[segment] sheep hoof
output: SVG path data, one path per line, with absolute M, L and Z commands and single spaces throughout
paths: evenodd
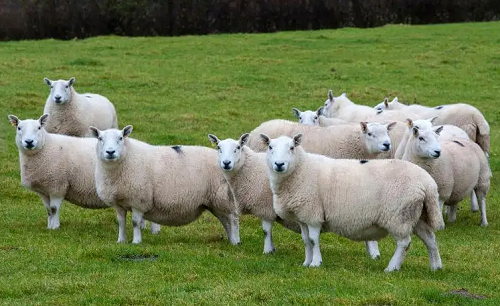
M 274 246 L 272 249 L 268 250 L 264 250 L 264 252 L 262 253 L 267 254 L 274 254 L 276 250 L 275 250 Z
M 482 222 L 480 226 L 483 227 L 484 227 L 488 226 L 488 222 Z
M 302 265 L 302 266 L 307 267 L 309 267 L 310 263 L 311 262 L 305 261 Z
M 442 266 L 441 265 L 436 267 L 431 267 L 431 271 L 435 271 L 442 270 Z
M 132 241 L 132 244 L 140 244 L 141 242 L 141 240 L 136 240 Z
M 389 266 L 383 271 L 387 273 L 392 272 L 399 270 L 399 268 L 395 267 L 391 267 Z
M 381 258 L 380 254 L 371 254 L 371 258 L 374 260 L 377 260 Z
M 117 241 L 117 243 L 124 243 L 127 241 L 124 239 L 119 238 Z
M 320 266 L 322 263 L 322 261 L 318 261 L 320 262 L 312 262 L 309 266 L 309 267 L 314 268 L 320 267 Z

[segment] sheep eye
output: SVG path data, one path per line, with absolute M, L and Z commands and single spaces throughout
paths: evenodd
M 69 88 L 69 85 L 66 85 L 65 88 Z
M 119 137 L 119 141 L 122 141 L 123 139 L 123 137 Z
M 235 149 L 239 150 L 240 148 L 240 146 L 236 146 L 238 147 Z
M 372 136 L 372 133 L 367 133 L 368 136 Z
M 17 127 L 17 130 L 21 130 L 21 127 Z
M 272 150 L 272 146 L 269 146 L 269 150 Z
M 420 142 L 421 141 L 424 141 L 424 138 L 423 137 L 419 137 Z
M 39 126 L 38 129 L 39 131 L 41 128 L 41 126 Z
M 98 140 L 101 141 L 103 140 L 102 137 L 98 137 Z
M 313 118 L 316 120 L 319 118 L 316 116 Z
M 290 150 L 294 150 L 294 149 L 293 145 L 291 148 L 290 146 Z

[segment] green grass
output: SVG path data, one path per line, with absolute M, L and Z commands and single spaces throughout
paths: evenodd
M 3 118 L 0 122 L 0 215 L 0 305 L 100 305 L 104 304 L 137 305 L 193 304 L 202 305 L 270 304 L 405 305 L 499 305 L 500 197 L 498 189 L 500 172 L 499 142 L 500 44 L 500 22 L 428 26 L 389 26 L 373 29 L 349 29 L 250 35 L 251 34 L 149 38 L 104 37 L 69 41 L 44 40 L 0 43 L 0 100 Z M 444 270 L 434 273 L 430 271 L 425 247 L 416 237 L 400 272 L 389 274 L 382 272 L 395 248 L 394 240 L 387 238 L 380 243 L 382 260 L 369 260 L 363 245 L 331 234 L 322 235 L 323 266 L 316 270 L 301 267 L 304 253 L 301 237 L 276 225 L 274 236 L 278 253 L 270 256 L 262 255 L 263 241 L 259 220 L 249 216 L 241 217 L 241 246 L 232 246 L 227 242 L 221 225 L 208 213 L 192 224 L 181 228 L 163 227 L 159 237 L 145 231 L 142 245 L 116 244 L 117 227 L 113 210 L 85 210 L 68 203 L 63 204 L 60 231 L 46 231 L 46 214 L 40 199 L 20 184 L 18 153 L 14 143 L 15 132 L 5 116 L 12 113 L 23 119 L 40 117 L 48 91 L 42 77 L 69 79 L 75 75 L 77 91 L 101 93 L 116 105 L 120 126 L 134 124 L 133 137 L 155 144 L 192 144 L 208 146 L 207 132 L 223 138 L 236 138 L 270 118 L 292 118 L 291 108 L 315 109 L 325 101 L 328 89 L 332 88 L 336 96 L 345 91 L 352 100 L 362 104 L 374 105 L 387 96 L 431 106 L 462 101 L 478 107 L 491 124 L 491 165 L 494 175 L 487 201 L 490 227 L 479 228 L 479 215 L 470 212 L 468 201 L 463 202 L 456 222 L 437 234 Z M 460 288 L 487 298 L 478 300 L 449 293 Z M 142 254 L 149 257 L 143 261 L 133 260 Z M 128 237 L 131 238 L 131 227 L 128 221 Z

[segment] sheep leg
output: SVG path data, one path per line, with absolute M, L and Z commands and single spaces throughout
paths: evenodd
M 126 218 L 127 210 L 126 210 L 121 207 L 116 206 L 115 208 L 116 212 L 116 215 L 118 223 L 118 238 L 117 243 L 125 243 L 126 241 Z
M 428 249 L 430 265 L 432 272 L 442 268 L 442 264 L 440 254 L 439 252 L 435 235 L 430 228 L 429 225 L 422 220 L 419 220 L 413 232 L 422 240 Z
M 313 253 L 312 257 L 312 261 L 309 266 L 310 267 L 319 267 L 322 263 L 322 257 L 320 249 L 320 237 L 321 225 L 317 226 L 311 225 L 307 225 L 308 227 L 310 243 L 312 244 L 312 249 Z
M 237 214 L 233 213 L 226 213 L 219 211 L 211 210 L 212 214 L 221 222 L 226 232 L 228 239 L 231 244 L 235 245 L 240 244 L 239 225 L 239 218 Z
M 132 208 L 132 215 L 133 235 L 133 239 L 132 243 L 134 244 L 138 244 L 142 242 L 141 225 L 141 221 L 144 220 L 143 214 L 144 213 L 134 208 Z
M 444 200 L 443 202 L 440 198 L 439 201 L 439 207 L 441 212 L 443 210 L 444 202 Z
M 476 212 L 479 211 L 479 208 L 477 196 L 474 190 L 472 190 L 470 198 L 471 202 L 471 210 L 472 212 Z
M 376 241 L 365 241 L 366 250 L 370 257 L 375 260 L 380 258 L 380 252 L 378 246 L 378 242 Z
M 476 194 L 480 203 L 479 204 L 479 208 L 481 215 L 481 226 L 486 227 L 484 226 L 488 226 L 488 223 L 486 213 L 486 200 L 485 193 L 481 192 L 476 190 Z
M 143 218 L 140 223 L 140 228 L 141 230 L 146 229 L 146 220 Z
M 458 205 L 456 204 L 452 205 L 446 207 L 449 208 L 448 212 L 448 216 L 447 218 L 448 222 L 455 222 L 456 220 L 456 216 Z
M 264 234 L 264 249 L 263 253 L 266 254 L 273 253 L 275 252 L 275 248 L 273 242 L 272 235 L 272 231 L 273 221 L 270 221 L 262 219 L 261 221 L 262 223 L 262 227 Z
M 51 229 L 52 212 L 50 208 L 50 197 L 47 196 L 43 194 L 37 192 L 37 193 L 42 200 L 46 209 L 47 213 L 47 229 Z
M 155 223 L 150 221 L 150 232 L 153 234 L 158 234 L 160 232 L 161 228 L 160 224 Z
M 397 242 L 397 247 L 395 252 L 389 263 L 390 264 L 386 267 L 385 272 L 391 272 L 397 270 L 399 270 L 404 259 L 406 255 L 406 252 L 409 248 L 411 242 L 411 238 L 412 237 L 408 236 L 407 237 L 400 239 L 402 238 L 395 238 Z
M 305 223 L 297 222 L 299 225 L 301 229 L 301 233 L 302 239 L 305 244 L 305 261 L 303 262 L 303 266 L 307 267 L 311 264 L 313 257 L 313 250 L 311 242 L 309 238 L 309 232 L 308 227 Z
M 51 221 L 49 225 L 51 229 L 58 229 L 60 226 L 59 216 L 60 208 L 62 204 L 64 198 L 50 197 L 50 208 L 52 215 Z

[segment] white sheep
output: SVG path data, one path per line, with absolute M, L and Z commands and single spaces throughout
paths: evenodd
M 44 113 L 37 121 L 32 119 L 20 120 L 15 115 L 8 115 L 9 120 L 16 128 L 16 142 L 19 152 L 21 176 L 22 185 L 38 194 L 42 200 L 47 211 L 48 219 L 47 229 L 58 229 L 60 225 L 59 214 L 63 199 L 81 207 L 95 209 L 111 207 L 99 199 L 94 184 L 94 172 L 96 159 L 95 154 L 96 140 L 92 138 L 80 138 L 57 134 L 48 133 L 44 128 L 49 115 Z M 155 233 L 159 231 L 159 226 L 151 223 L 151 230 Z
M 262 140 L 267 146 L 267 163 L 271 189 L 273 193 L 273 206 L 276 212 L 282 219 L 299 222 L 306 251 L 304 266 L 317 267 L 322 263 L 319 241 L 320 231 L 330 231 L 347 238 L 358 241 L 365 240 L 379 240 L 389 234 L 397 241 L 396 251 L 385 271 L 390 272 L 400 268 L 411 241 L 412 231 L 424 242 L 428 249 L 431 269 L 436 270 L 442 266 L 434 232 L 445 227 L 439 208 L 437 186 L 431 176 L 418 166 L 399 160 L 371 160 L 363 163 L 356 160 L 333 159 L 320 155 L 308 153 L 300 146 L 303 135 L 299 134 L 291 138 L 285 135 L 273 140 L 261 133 Z
M 217 160 L 218 152 L 212 149 L 198 146 L 154 146 L 128 137 L 132 131 L 132 126 L 128 125 L 123 130 L 111 129 L 101 131 L 94 127 L 90 127 L 91 135 L 98 139 L 95 153 L 97 157 L 95 176 L 98 197 L 116 209 L 119 228 L 118 242 L 126 242 L 125 211 L 132 210 L 133 243 L 140 243 L 142 239 L 139 223 L 143 218 L 157 223 L 172 226 L 181 226 L 196 220 L 205 210 L 209 210 L 222 224 L 231 243 L 236 244 L 240 243 L 239 233 L 238 210 L 228 183 L 218 168 Z
M 318 125 L 322 127 L 328 127 L 326 126 L 337 125 L 348 124 L 350 123 L 342 119 L 336 118 L 331 118 L 320 115 L 318 119 Z
M 369 159 L 376 158 L 381 152 L 388 152 L 391 148 L 391 140 L 388 133 L 395 125 L 395 122 L 387 124 L 361 122 L 360 124 L 336 125 L 326 127 L 308 126 L 286 120 L 277 119 L 265 122 L 260 125 L 251 132 L 247 145 L 255 151 L 260 152 L 265 151 L 266 147 L 260 140 L 259 134 L 263 133 L 275 137 L 282 135 L 286 135 L 291 136 L 297 133 L 302 133 L 306 136 L 303 145 L 306 150 L 334 158 L 350 158 Z
M 489 168 L 487 157 L 481 149 L 476 143 L 464 139 L 449 141 L 439 141 L 438 136 L 443 127 L 440 127 L 436 130 L 421 130 L 417 127 L 413 127 L 412 134 L 409 138 L 402 159 L 409 161 L 418 165 L 427 171 L 434 179 L 438 185 L 440 206 L 446 205 L 450 206 L 447 220 L 453 223 L 456 219 L 457 204 L 474 190 L 479 202 L 479 207 L 481 214 L 481 226 L 488 226 L 486 214 L 486 203 L 485 198 L 490 186 L 490 180 L 491 172 Z
M 105 97 L 101 95 L 89 93 L 80 94 L 76 92 L 73 86 L 75 79 L 73 76 L 70 80 L 62 80 L 52 81 L 44 77 L 44 81 L 50 88 L 50 93 L 46 101 L 44 112 L 51 115 L 45 127 L 49 133 L 54 133 L 80 137 L 88 137 L 89 130 L 89 126 L 95 126 L 101 129 L 117 128 L 117 117 L 115 109 L 112 103 Z
M 303 112 L 296 108 L 292 108 L 293 114 L 294 112 L 295 117 L 299 119 L 299 123 L 306 125 L 315 126 L 319 126 L 319 117 L 322 113 L 323 107 L 319 107 L 316 111 L 307 110 Z
M 239 207 L 240 213 L 245 214 L 251 214 L 261 219 L 264 236 L 264 254 L 275 252 L 274 244 L 272 238 L 272 228 L 274 221 L 277 221 L 285 227 L 300 234 L 300 228 L 297 223 L 279 219 L 273 209 L 272 202 L 272 193 L 269 187 L 269 180 L 265 160 L 266 154 L 255 152 L 245 145 L 249 135 L 248 133 L 242 135 L 238 141 L 231 139 L 219 140 L 214 134 L 208 134 L 208 138 L 216 147 L 219 153 L 218 159 L 219 165 L 223 173 L 231 188 Z
M 402 140 L 396 151 L 394 158 L 398 159 L 402 159 L 409 137 L 411 138 L 413 126 L 421 130 L 434 130 L 440 129 L 439 137 L 439 141 L 450 141 L 463 139 L 470 140 L 467 134 L 461 129 L 455 126 L 451 125 L 442 125 L 441 128 L 438 126 L 433 126 L 433 123 L 437 117 L 431 117 L 433 118 L 416 120 L 414 121 L 408 118 L 406 121 L 407 128 Z M 471 211 L 478 211 L 479 207 L 477 202 L 477 198 L 473 189 L 470 196 L 471 202 Z M 446 210 L 448 210 L 448 206 L 446 206 Z
M 407 117 L 411 117 L 415 118 L 415 116 L 419 118 L 425 118 L 430 117 L 431 113 L 430 114 L 431 109 L 422 105 L 416 104 L 407 105 L 399 102 L 397 96 L 389 103 L 387 96 L 385 99 L 374 107 L 374 109 L 380 112 L 390 110 L 397 110 L 406 113 Z
M 468 104 L 461 103 L 437 106 L 432 108 L 414 104 L 408 106 L 399 102 L 396 99 L 389 103 L 384 103 L 385 109 L 394 110 L 399 110 L 404 112 L 414 119 L 414 114 L 421 118 L 437 117 L 434 123 L 436 125 L 453 125 L 460 128 L 466 132 L 471 141 L 476 142 L 485 153 L 489 157 L 490 143 L 490 128 L 488 123 L 480 111 L 476 108 Z M 374 107 L 376 108 L 380 108 L 381 104 Z
M 346 93 L 344 93 L 338 97 L 334 97 L 332 92 L 330 89 L 328 92 L 328 98 L 325 102 L 322 113 L 327 117 L 332 118 L 336 118 L 344 120 L 350 122 L 369 121 L 365 119 L 375 116 L 378 112 L 372 108 L 367 106 L 362 105 L 358 105 L 348 99 Z

